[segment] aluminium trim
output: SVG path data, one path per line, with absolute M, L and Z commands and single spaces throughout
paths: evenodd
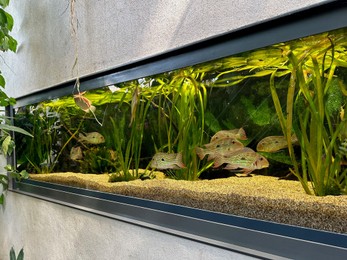
M 281 224 L 265 221 L 196 209 L 172 204 L 101 192 L 42 182 L 27 180 L 21 183 L 16 183 L 13 191 L 82 210 L 167 233 L 250 255 L 271 259 L 281 257 L 295 259 L 342 259 L 347 253 L 347 235 Z
M 188 66 L 190 66 L 266 46 L 332 30 L 347 26 L 347 1 L 328 1 L 328 2 L 303 10 L 263 22 L 252 24 L 243 28 L 215 37 L 203 40 L 175 49 L 133 62 L 124 64 L 111 69 L 86 76 L 80 78 L 80 90 L 85 91 L 157 74 Z M 17 98 L 16 108 L 26 105 L 33 104 L 45 100 L 58 98 L 65 95 L 71 95 L 76 80 L 74 80 L 39 90 Z

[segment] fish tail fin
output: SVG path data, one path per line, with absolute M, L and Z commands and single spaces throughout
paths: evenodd
M 91 105 L 89 109 L 89 110 L 93 115 L 95 119 L 100 126 L 104 126 L 103 125 L 97 118 L 95 114 L 96 107 L 92 105 Z
M 186 166 L 182 161 L 182 159 L 183 157 L 181 152 L 179 152 L 176 157 L 176 165 L 180 168 L 186 168 Z
M 240 140 L 247 140 L 247 136 L 245 130 L 241 127 L 238 132 L 240 137 Z
M 217 157 L 213 159 L 215 160 L 214 161 L 213 168 L 217 168 L 221 166 L 223 164 L 221 160 Z
M 291 136 L 291 142 L 294 144 L 299 144 L 299 141 L 295 133 Z
M 195 150 L 196 153 L 200 159 L 201 161 L 205 156 L 205 154 L 203 148 L 199 147 L 196 147 Z
M 95 113 L 96 109 L 96 107 L 92 105 L 89 107 L 89 111 L 92 111 L 90 112 Z

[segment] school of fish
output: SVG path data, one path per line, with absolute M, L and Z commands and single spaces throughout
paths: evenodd
M 221 167 L 226 170 L 243 172 L 245 175 L 249 175 L 252 171 L 269 167 L 269 163 L 267 159 L 250 148 L 244 146 L 240 140 L 246 140 L 247 138 L 246 134 L 243 128 L 238 129 L 228 130 L 222 130 L 213 135 L 210 142 L 200 147 L 196 147 L 195 151 L 198 157 L 202 160 L 207 156 L 208 161 L 214 160 L 213 168 L 217 168 Z M 168 153 L 158 152 L 153 157 L 149 167 L 161 170 L 170 169 L 179 169 L 186 168 L 182 160 L 182 153 Z
M 243 128 L 238 129 L 226 130 L 219 131 L 212 136 L 210 143 L 205 144 L 201 147 L 196 147 L 195 151 L 200 160 L 203 160 L 207 155 L 207 161 L 213 161 L 213 168 L 220 168 L 226 170 L 238 172 L 248 175 L 255 170 L 258 170 L 269 167 L 269 161 L 262 155 L 257 152 L 265 152 L 272 153 L 277 152 L 288 147 L 287 141 L 284 136 L 268 136 L 259 141 L 256 148 L 256 151 L 243 145 L 242 140 L 247 140 L 247 135 Z M 168 153 L 158 152 L 153 157 L 149 167 L 161 170 L 170 169 L 182 169 L 186 167 L 182 160 L 182 153 Z M 296 136 L 292 134 L 290 142 L 294 145 L 298 145 L 299 143 Z

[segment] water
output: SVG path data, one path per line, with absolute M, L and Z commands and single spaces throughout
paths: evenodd
M 347 137 L 344 112 L 347 94 L 347 32 L 343 29 L 264 48 L 153 76 L 89 91 L 84 93 L 75 88 L 71 95 L 19 108 L 16 112 L 15 124 L 32 133 L 34 138 L 21 135 L 16 136 L 17 156 L 17 167 L 32 173 L 72 172 L 98 174 L 109 173 L 111 181 L 126 181 L 155 178 L 154 170 L 160 170 L 169 178 L 187 180 L 222 178 L 236 175 L 260 174 L 287 178 L 288 173 L 293 179 L 299 179 L 305 192 L 321 195 L 346 193 L 346 153 L 344 147 Z M 248 138 L 237 136 L 222 136 L 222 142 L 213 147 L 212 137 L 221 130 L 231 130 L 235 135 L 242 128 Z M 230 137 L 249 149 L 240 156 L 242 149 L 231 148 Z M 199 148 L 208 150 L 206 156 L 201 157 L 196 153 Z M 258 145 L 264 138 L 268 138 L 262 148 Z M 220 165 L 216 166 L 214 160 L 220 160 Z

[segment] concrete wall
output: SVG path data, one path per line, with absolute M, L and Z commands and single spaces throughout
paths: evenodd
M 18 251 L 24 246 L 25 259 L 34 260 L 82 260 L 91 259 L 95 260 L 110 259 L 146 259 L 151 260 L 174 259 L 255 259 L 228 251 L 185 239 L 180 238 L 133 225 L 55 204 L 16 194 L 11 192 L 7 198 L 7 204 L 5 210 L 0 210 L 0 260 L 8 259 L 8 253 L 12 245 Z
M 75 59 L 74 41 L 71 35 L 69 1 L 30 0 L 12 1 L 8 10 L 15 19 L 14 36 L 19 41 L 18 54 L 6 53 L 0 61 L 0 67 L 7 81 L 7 91 L 11 96 L 19 97 L 38 89 L 48 88 L 76 77 L 104 70 L 163 52 L 248 25 L 326 1 L 314 0 L 227 0 L 209 1 L 177 0 L 173 1 L 155 0 L 140 1 L 130 0 L 114 0 L 76 1 L 78 52 L 79 73 L 72 69 Z M 10 248 L 13 244 L 17 251 L 24 246 L 26 259 L 187 259 L 246 259 L 247 257 L 232 252 L 151 230 L 17 194 L 8 193 L 6 209 L 0 209 L 0 259 L 7 259 Z
M 76 77 L 107 69 L 147 57 L 194 42 L 230 31 L 242 27 L 314 5 L 318 3 L 329 1 L 314 0 L 216 0 L 212 5 L 210 1 L 178 0 L 173 1 L 161 0 L 150 0 L 142 1 L 128 0 L 76 1 L 75 10 L 78 27 L 77 32 L 79 73 L 72 68 L 75 61 L 75 51 L 74 38 L 71 34 L 69 0 L 62 1 L 40 0 L 13 1 L 7 10 L 15 17 L 14 37 L 19 41 L 18 54 L 7 53 L 4 57 L 6 66 L 0 58 L 0 65 L 6 79 L 8 92 L 12 97 L 19 97 L 34 90 L 50 87 Z

